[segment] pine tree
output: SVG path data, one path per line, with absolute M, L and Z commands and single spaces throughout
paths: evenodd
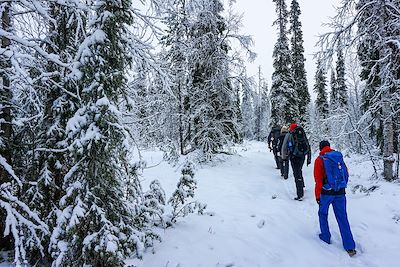
M 290 22 L 291 44 L 291 67 L 293 75 L 294 85 L 296 91 L 298 96 L 298 106 L 300 118 L 299 117 L 300 121 L 303 125 L 307 120 L 307 116 L 308 106 L 310 102 L 310 94 L 308 88 L 305 67 L 304 63 L 305 63 L 304 51 L 303 42 L 304 44 L 302 29 L 301 30 L 302 25 L 299 18 L 301 13 L 299 4 L 297 0 L 292 0 L 291 4 L 290 15 Z
M 291 59 L 287 35 L 288 33 L 286 27 L 287 27 L 288 13 L 286 5 L 284 0 L 273 0 L 276 4 L 276 10 L 278 17 L 274 24 L 278 29 L 278 38 L 274 48 L 273 56 L 274 60 L 273 64 L 274 70 L 272 76 L 271 97 L 270 95 L 271 105 L 271 125 L 283 125 L 298 120 L 299 116 L 298 103 L 298 96 L 297 92 L 294 88 L 294 83 L 290 65 Z

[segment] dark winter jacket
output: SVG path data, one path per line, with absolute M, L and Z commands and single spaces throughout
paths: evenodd
M 270 149 L 275 148 L 277 147 L 278 139 L 278 138 L 280 135 L 280 128 L 276 128 L 276 127 L 272 129 L 268 137 L 268 145 Z

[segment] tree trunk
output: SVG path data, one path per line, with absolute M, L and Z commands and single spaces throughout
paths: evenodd
M 3 58 L 0 62 L 0 121 L 4 121 L 0 125 L 0 133 L 3 143 L 3 147 L 0 147 L 0 155 L 5 158 L 8 164 L 12 165 L 11 156 L 12 149 L 11 145 L 12 133 L 12 115 L 11 108 L 12 94 L 10 86 L 10 80 L 7 72 L 10 67 L 10 61 L 4 55 Z M 10 235 L 4 238 L 3 239 L 4 227 L 5 227 L 4 223 L 5 217 L 4 211 L 0 208 L 0 250 L 4 248 L 6 250 L 11 248 L 11 240 Z M 1 28 L 6 31 L 8 31 L 10 27 L 10 3 L 7 3 L 1 15 Z M 0 185 L 7 181 L 9 175 L 4 168 L 0 167 Z M 10 40 L 5 37 L 1 37 L 1 48 L 6 49 L 10 46 Z
M 393 85 L 392 68 L 391 70 L 388 66 L 392 65 L 391 58 L 392 51 L 385 41 L 389 34 L 388 33 L 385 26 L 388 15 L 387 14 L 385 0 L 381 0 L 380 17 L 380 23 L 379 27 L 382 40 L 380 52 L 380 75 L 382 95 L 381 99 L 382 103 L 382 114 L 381 121 L 383 125 L 383 152 L 384 174 L 385 181 L 393 181 L 394 153 L 394 144 L 393 140 L 394 136 L 393 117 L 391 106 L 391 89 Z
M 393 179 L 394 149 L 393 136 L 394 136 L 393 131 L 393 120 L 390 105 L 387 101 L 390 99 L 384 96 L 387 100 L 384 100 L 383 109 L 382 107 L 383 115 L 383 139 L 384 173 L 384 178 L 389 181 L 392 181 Z

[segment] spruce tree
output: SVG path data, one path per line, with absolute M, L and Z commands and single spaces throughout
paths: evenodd
M 81 100 L 79 108 L 67 124 L 67 133 L 72 166 L 64 178 L 64 186 L 67 194 L 61 198 L 62 213 L 58 219 L 58 225 L 53 234 L 52 239 L 55 250 L 53 254 L 55 266 L 80 266 L 86 264 L 96 266 L 124 266 L 124 260 L 129 256 L 139 256 L 150 232 L 146 230 L 146 221 L 142 216 L 141 209 L 142 191 L 136 172 L 137 167 L 131 164 L 129 158 L 129 134 L 123 123 L 122 112 L 120 108 L 128 93 L 126 71 L 132 65 L 132 59 L 139 57 L 134 52 L 139 44 L 131 42 L 129 28 L 134 22 L 131 0 L 113 1 L 103 0 L 94 2 L 91 7 L 95 12 L 89 24 L 89 34 L 82 43 L 77 53 L 78 67 L 81 74 L 77 77 Z
M 315 108 L 320 119 L 325 119 L 328 117 L 329 113 L 329 107 L 328 103 L 326 86 L 327 84 L 326 79 L 326 75 L 323 67 L 320 60 L 319 62 L 318 60 L 317 66 L 317 70 L 315 76 L 315 80 L 314 91 L 317 95 L 315 102 Z
M 162 43 L 166 48 L 165 59 L 168 63 L 168 68 L 172 77 L 172 84 L 171 88 L 174 98 L 170 104 L 170 107 L 168 111 L 175 127 L 170 129 L 178 138 L 177 142 L 178 144 L 180 154 L 186 154 L 189 144 L 190 121 L 188 112 L 190 103 L 187 85 L 188 85 L 188 59 L 189 55 L 188 40 L 190 17 L 190 11 L 188 13 L 187 0 L 176 0 L 172 2 L 165 19 L 165 23 L 168 28 L 165 35 L 162 39 Z
M 295 90 L 297 90 L 299 115 L 300 122 L 304 124 L 307 120 L 308 106 L 310 102 L 310 94 L 308 90 L 307 80 L 305 68 L 305 64 L 304 49 L 303 45 L 304 41 L 303 38 L 302 25 L 300 21 L 300 15 L 301 13 L 299 4 L 297 0 L 292 0 L 291 4 L 290 15 L 290 22 L 291 44 L 291 66 L 293 77 Z
M 250 80 L 247 78 L 243 81 L 242 88 L 242 95 L 243 95 L 241 107 L 241 112 L 243 120 L 243 126 L 242 130 L 243 136 L 246 139 L 251 140 L 254 138 L 255 128 L 255 111 L 253 99 L 253 92 L 251 86 Z
M 10 72 L 11 64 L 11 59 L 4 54 L 6 53 L 0 53 L 0 132 L 0 159 L 10 165 L 12 165 L 12 138 L 13 134 L 12 121 L 12 104 L 13 94 L 11 88 Z M 0 249 L 11 249 L 11 236 L 3 237 L 3 233 L 5 232 L 7 211 L 1 206 L 0 213 Z M 11 31 L 11 2 L 1 4 L 1 29 L 5 31 Z M 9 173 L 7 171 L 4 164 L 0 164 L 0 184 L 4 184 L 10 181 Z M 11 50 L 11 40 L 3 36 L 1 39 L 1 50 Z
M 28 150 L 24 142 L 27 135 L 20 130 L 30 123 L 35 124 L 35 119 L 29 111 L 29 105 L 34 103 L 39 110 L 41 103 L 37 99 L 38 94 L 32 87 L 32 81 L 29 75 L 29 65 L 37 62 L 33 52 L 25 44 L 33 44 L 17 34 L 17 28 L 23 24 L 16 25 L 16 16 L 26 14 L 23 5 L 18 7 L 15 1 L 3 1 L 0 5 L 1 32 L 0 63 L 0 185 L 0 250 L 9 250 L 13 249 L 14 255 L 13 263 L 17 266 L 29 262 L 29 251 L 36 250 L 43 256 L 45 252 L 42 241 L 42 237 L 48 235 L 48 227 L 38 214 L 35 207 L 31 208 L 26 197 L 26 192 L 33 185 L 27 181 L 26 175 L 30 169 L 30 165 L 24 165 L 28 156 L 36 156 L 32 153 L 27 154 Z M 40 9 L 40 4 L 29 9 L 33 13 L 37 12 L 36 8 Z M 24 91 L 30 91 L 30 98 L 25 98 Z M 35 134 L 29 131 L 30 135 Z
M 346 84 L 345 69 L 345 61 L 343 53 L 343 50 L 341 46 L 341 42 L 339 42 L 337 51 L 337 55 L 336 72 L 337 76 L 336 83 L 337 87 L 336 88 L 336 99 L 338 107 L 342 109 L 347 109 L 348 107 L 348 92 Z
M 227 29 L 227 25 L 221 14 L 224 10 L 222 2 L 218 0 L 213 0 L 208 2 L 202 2 L 202 7 L 196 16 L 196 20 L 191 27 L 190 32 L 190 36 L 191 52 L 189 56 L 190 62 L 189 66 L 190 76 L 190 94 L 189 92 L 192 135 L 192 146 L 202 151 L 205 159 L 209 159 L 213 154 L 221 150 L 223 146 L 239 138 L 239 132 L 235 109 L 235 95 L 229 77 L 229 62 L 228 53 L 229 47 L 225 37 Z
M 33 67 L 31 71 L 37 81 L 34 85 L 35 90 L 42 96 L 43 108 L 42 114 L 33 129 L 22 129 L 23 133 L 33 130 L 34 135 L 22 141 L 36 145 L 26 152 L 28 158 L 22 161 L 28 167 L 26 177 L 34 186 L 28 189 L 25 196 L 28 200 L 29 205 L 37 211 L 51 229 L 55 228 L 59 209 L 59 201 L 63 194 L 63 179 L 69 167 L 68 153 L 65 140 L 66 136 L 66 126 L 67 122 L 77 109 L 78 99 L 75 95 L 76 91 L 73 81 L 69 79 L 71 69 L 40 57 L 44 62 Z M 49 15 L 54 21 L 48 28 L 47 41 L 43 48 L 47 53 L 57 55 L 64 62 L 71 63 L 76 53 L 77 48 L 85 33 L 84 26 L 79 23 L 86 20 L 85 14 L 71 3 L 67 1 L 62 4 L 52 2 L 48 3 Z M 30 261 L 40 261 L 47 265 L 50 259 L 47 253 L 45 258 L 32 251 Z M 49 247 L 50 236 L 44 236 L 45 246 Z M 36 150 L 37 150 L 35 158 L 30 162 L 29 157 Z M 42 67 L 42 71 L 37 70 L 38 66 Z
M 338 98 L 337 95 L 338 95 L 337 90 L 337 85 L 336 72 L 334 68 L 331 69 L 330 89 L 330 99 L 329 97 L 330 103 L 329 101 L 330 110 L 335 110 L 337 107 Z
M 276 12 L 278 17 L 274 24 L 278 29 L 278 38 L 274 48 L 273 55 L 274 61 L 273 63 L 274 71 L 272 75 L 271 97 L 271 125 L 283 125 L 299 119 L 298 100 L 298 94 L 294 87 L 294 83 L 292 73 L 290 68 L 291 58 L 289 47 L 287 33 L 288 11 L 284 0 L 273 0 L 276 4 Z
M 261 86 L 261 106 L 260 113 L 261 111 L 260 118 L 261 122 L 260 123 L 260 141 L 265 141 L 267 138 L 269 133 L 270 117 L 271 116 L 270 111 L 271 110 L 270 105 L 269 93 L 268 89 L 268 85 L 263 79 L 263 82 Z

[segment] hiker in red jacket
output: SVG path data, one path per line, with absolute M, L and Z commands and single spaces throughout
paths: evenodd
M 344 249 L 347 251 L 350 256 L 354 256 L 356 254 L 355 245 L 347 216 L 346 207 L 345 189 L 347 185 L 348 177 L 348 171 L 341 153 L 330 148 L 330 143 L 327 141 L 321 141 L 319 146 L 320 150 L 320 156 L 316 158 L 314 167 L 315 189 L 315 194 L 316 200 L 319 205 L 319 209 L 318 213 L 321 233 L 319 235 L 320 239 L 326 243 L 330 244 L 331 235 L 329 230 L 328 219 L 328 213 L 330 205 L 332 204 L 335 216 L 339 227 Z M 325 170 L 329 170 L 328 174 Z

